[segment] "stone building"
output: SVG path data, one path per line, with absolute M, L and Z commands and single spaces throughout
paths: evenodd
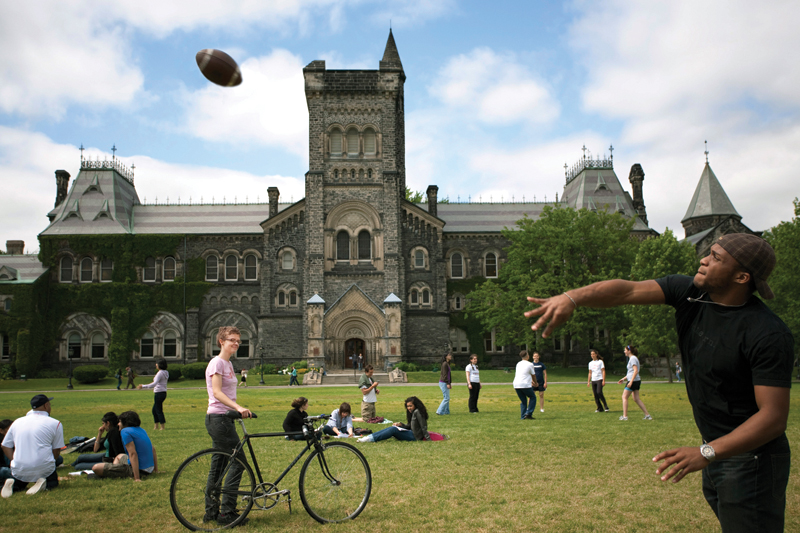
M 406 201 L 404 89 L 406 75 L 391 31 L 378 70 L 327 70 L 324 61 L 312 61 L 303 70 L 309 117 L 309 159 L 304 198 L 291 204 L 281 203 L 279 189 L 268 187 L 269 204 L 141 204 L 132 172 L 117 161 L 81 161 L 81 170 L 70 186 L 68 172 L 56 171 L 56 202 L 40 240 L 56 243 L 55 258 L 48 271 L 40 262 L 34 265 L 39 276 L 49 276 L 50 284 L 113 284 L 123 275 L 109 253 L 91 249 L 82 238 L 133 234 L 138 240 L 173 235 L 176 245 L 144 255 L 131 271 L 135 283 L 156 288 L 187 281 L 194 265 L 200 265 L 202 280 L 211 284 L 197 305 L 184 305 L 181 312 L 161 310 L 154 315 L 131 357 L 134 364 L 151 369 L 153 359 L 162 356 L 188 362 L 207 359 L 216 352 L 215 331 L 222 325 L 238 325 L 244 339 L 235 361 L 237 368 L 249 367 L 260 361 L 286 364 L 303 358 L 329 369 L 351 367 L 357 355 L 379 368 L 402 361 L 432 362 L 449 350 L 461 355 L 477 351 L 501 359 L 519 349 L 496 345 L 493 331 L 483 332 L 483 346 L 470 346 L 465 331 L 451 326 L 451 316 L 464 310 L 467 294 L 447 288 L 450 281 L 497 277 L 505 260 L 503 227 L 513 228 L 524 215 L 537 219 L 545 206 L 556 203 L 578 209 L 610 209 L 636 219 L 633 233 L 641 238 L 656 234 L 648 225 L 642 190 L 644 171 L 635 164 L 629 175 L 633 196 L 623 189 L 613 169 L 613 147 L 606 158 L 583 157 L 565 172 L 564 194 L 548 201 L 439 203 L 437 186 L 427 187 L 425 204 Z M 111 316 L 95 316 L 87 309 L 70 314 L 61 325 L 54 361 L 106 361 L 112 332 Z M 0 265 L 14 265 L 9 256 L 0 256 Z

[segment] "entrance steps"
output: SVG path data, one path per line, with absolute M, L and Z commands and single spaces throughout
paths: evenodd
M 357 385 L 359 379 L 363 372 L 358 372 L 354 374 L 353 372 L 343 372 L 339 371 L 339 373 L 329 372 L 322 378 L 322 383 L 326 385 Z M 374 381 L 387 384 L 389 383 L 389 378 L 388 373 L 382 373 L 374 372 L 372 377 Z

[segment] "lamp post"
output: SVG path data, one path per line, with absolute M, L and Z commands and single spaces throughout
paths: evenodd
M 70 348 L 68 351 L 69 363 L 69 381 L 67 387 L 68 391 L 73 389 L 72 380 L 72 358 L 74 353 L 74 349 Z
M 265 383 L 263 379 L 263 359 L 264 351 L 263 347 L 259 347 L 260 361 L 260 380 L 259 385 L 265 385 Z

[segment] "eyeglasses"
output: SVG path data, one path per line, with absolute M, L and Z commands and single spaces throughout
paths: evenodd
M 225 339 L 225 340 L 238 345 L 241 344 L 241 340 L 234 339 L 230 338 Z

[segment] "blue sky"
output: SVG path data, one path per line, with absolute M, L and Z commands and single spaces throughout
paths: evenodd
M 367 0 L 136 2 L 83 1 L 0 2 L 0 123 L 0 249 L 8 239 L 22 239 L 33 252 L 55 197 L 55 169 L 78 173 L 81 143 L 90 157 L 110 157 L 113 144 L 123 162 L 136 165 L 136 187 L 141 200 L 265 200 L 268 186 L 279 186 L 284 202 L 304 196 L 303 176 L 307 169 L 307 118 L 301 68 L 314 59 L 326 59 L 328 69 L 378 68 L 391 24 L 407 77 L 405 88 L 407 182 L 414 190 L 437 184 L 443 197 L 552 199 L 563 187 L 563 165 L 578 160 L 583 145 L 599 156 L 613 143 L 616 173 L 627 190 L 630 165 L 640 163 L 645 170 L 644 195 L 651 226 L 659 232 L 668 227 L 683 238 L 680 223 L 704 166 L 704 141 L 708 139 L 711 165 L 747 226 L 760 231 L 792 217 L 792 198 L 800 194 L 796 172 L 800 139 L 800 65 L 785 54 L 800 47 L 800 10 L 791 2 L 698 1 L 492 2 L 445 0 Z M 237 88 L 214 87 L 199 74 L 193 55 L 202 48 L 224 49 L 240 63 L 245 81 Z

